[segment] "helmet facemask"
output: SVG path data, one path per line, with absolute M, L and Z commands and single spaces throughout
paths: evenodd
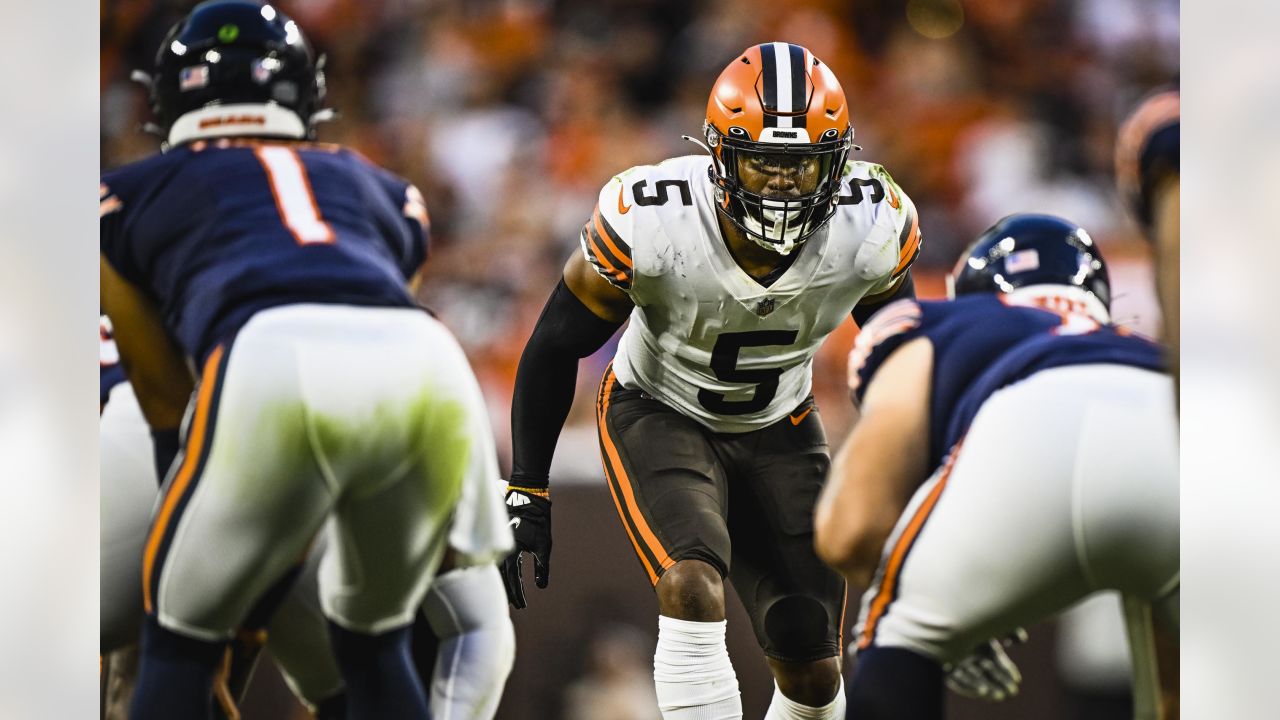
M 744 129 L 734 126 L 729 128 L 728 134 L 721 134 L 711 123 L 705 123 L 704 133 L 714 158 L 711 178 L 715 186 L 718 207 L 732 223 L 756 244 L 786 256 L 830 220 L 835 211 L 838 188 L 852 140 L 851 129 L 841 136 L 831 129 L 812 144 L 804 128 L 766 128 L 760 140 L 751 140 Z

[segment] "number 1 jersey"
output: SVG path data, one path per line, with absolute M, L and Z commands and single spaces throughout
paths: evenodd
M 819 346 L 863 297 L 887 291 L 905 274 L 919 252 L 920 236 L 914 205 L 880 166 L 862 162 L 849 163 L 840 185 L 837 212 L 826 225 L 797 248 L 793 263 L 767 287 L 739 268 L 721 236 L 707 156 L 687 156 L 625 171 L 603 186 L 595 212 L 579 237 L 586 257 L 604 278 L 629 294 L 635 304 L 613 365 L 618 379 L 625 387 L 642 390 L 716 432 L 746 432 L 772 424 L 797 407 L 812 391 L 812 359 Z
M 425 261 L 429 225 L 423 199 L 415 187 L 350 150 L 325 144 L 227 139 L 192 143 L 106 173 L 100 187 L 100 250 L 118 274 L 150 296 L 185 352 L 197 361 L 260 309 L 293 303 L 328 303 L 368 306 L 414 307 L 405 283 Z

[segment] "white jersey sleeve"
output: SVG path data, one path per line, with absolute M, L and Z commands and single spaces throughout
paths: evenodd
M 635 279 L 635 264 L 631 245 L 625 238 L 634 237 L 633 227 L 634 215 L 630 215 L 634 203 L 622 178 L 627 172 L 611 179 L 601 190 L 591 217 L 585 224 L 579 238 L 582 249 L 587 260 L 598 273 L 615 287 L 630 293 Z
M 843 179 L 845 187 L 839 201 L 840 210 L 860 217 L 856 226 L 870 228 L 857 255 L 857 265 L 864 278 L 875 282 L 867 291 L 867 296 L 872 297 L 894 289 L 920 253 L 922 236 L 914 203 L 892 178 L 882 165 L 864 162 L 851 162 Z

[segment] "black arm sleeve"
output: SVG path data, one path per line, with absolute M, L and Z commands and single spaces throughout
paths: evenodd
M 914 281 L 910 270 L 908 270 L 906 276 L 896 290 L 889 296 L 882 300 L 877 300 L 874 304 L 859 303 L 854 307 L 851 314 L 854 320 L 860 328 L 864 326 L 867 320 L 877 311 L 888 304 L 901 299 L 915 299 Z
M 561 279 L 546 304 L 522 353 L 517 372 L 512 407 L 513 467 L 511 484 L 529 487 L 546 487 L 554 448 L 573 401 L 579 359 L 590 355 L 603 346 L 622 324 L 601 319 L 581 302 Z

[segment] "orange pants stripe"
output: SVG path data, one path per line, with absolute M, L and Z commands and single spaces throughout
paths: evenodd
M 899 576 L 907 555 L 936 504 L 946 485 L 960 449 L 959 442 L 953 448 L 939 479 L 916 511 L 891 552 L 880 587 L 871 604 L 858 645 L 861 650 L 868 647 L 873 641 L 877 624 L 884 615 L 896 595 Z
M 176 476 L 165 494 L 160 508 L 151 526 L 144 549 L 142 578 L 143 586 L 144 608 L 147 613 L 154 613 L 153 578 L 160 549 L 164 538 L 170 532 L 175 509 L 186 492 L 207 453 L 209 416 L 215 398 L 219 375 L 223 365 L 224 347 L 220 345 L 211 352 L 204 366 L 193 420 L 181 465 Z
M 675 563 L 648 524 L 639 508 L 631 480 L 626 471 L 615 443 L 608 430 L 607 415 L 610 394 L 616 382 L 611 363 L 605 373 L 598 398 L 597 411 L 602 460 L 607 480 L 611 478 L 617 483 L 609 482 L 611 493 L 628 536 L 652 583 L 656 585 L 660 574 Z

